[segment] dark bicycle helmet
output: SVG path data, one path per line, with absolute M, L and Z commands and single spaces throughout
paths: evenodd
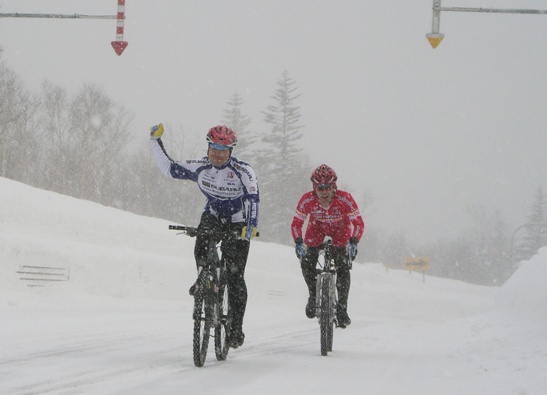
M 219 146 L 224 146 L 230 148 L 236 147 L 237 141 L 237 134 L 230 128 L 224 125 L 219 125 L 213 127 L 208 131 L 206 139 L 211 144 Z
M 337 188 L 336 184 L 337 176 L 334 170 L 330 167 L 328 165 L 322 164 L 314 170 L 312 174 L 310 179 L 313 185 L 314 189 L 321 186 L 326 186 L 330 187 Z

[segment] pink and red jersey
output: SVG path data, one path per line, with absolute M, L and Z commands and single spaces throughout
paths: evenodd
M 320 245 L 326 236 L 331 236 L 334 247 L 344 247 L 352 236 L 358 240 L 362 237 L 365 226 L 357 205 L 351 194 L 345 191 L 337 190 L 329 207 L 324 207 L 320 204 L 319 200 L 312 191 L 305 193 L 298 202 L 291 226 L 291 232 L 294 239 L 302 237 L 306 245 L 312 247 L 316 247 Z M 303 226 L 305 222 L 306 218 L 308 218 L 305 236 L 303 237 Z

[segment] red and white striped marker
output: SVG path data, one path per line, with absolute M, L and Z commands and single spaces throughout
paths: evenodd
M 125 0 L 118 0 L 117 20 L 116 33 L 116 40 L 111 43 L 113 48 L 118 56 L 122 54 L 126 47 L 127 47 L 128 43 L 127 41 L 123 41 L 124 31 L 125 9 Z

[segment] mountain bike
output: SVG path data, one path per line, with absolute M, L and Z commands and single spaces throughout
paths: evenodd
M 229 302 L 225 262 L 219 258 L 217 240 L 222 240 L 222 235 L 218 233 L 209 239 L 206 265 L 198 269 L 198 276 L 193 288 L 194 303 L 193 310 L 194 327 L 193 332 L 193 358 L 195 366 L 202 367 L 205 363 L 210 337 L 214 337 L 215 353 L 218 361 L 226 360 L 229 349 L 228 341 L 232 318 Z M 169 225 L 169 230 L 174 230 L 191 237 L 197 236 L 198 232 L 196 227 Z M 210 334 L 213 329 L 213 335 Z
M 328 352 L 332 352 L 334 325 L 338 326 L 336 315 L 337 302 L 336 279 L 336 269 L 333 257 L 332 240 L 329 238 L 320 245 L 317 267 L 316 296 L 316 314 L 320 327 L 320 347 L 322 356 L 326 356 Z

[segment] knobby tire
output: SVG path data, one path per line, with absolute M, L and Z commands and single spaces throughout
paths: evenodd
M 193 345 L 193 357 L 195 366 L 199 367 L 203 367 L 206 357 L 210 333 L 210 328 L 211 322 L 208 316 L 208 309 L 206 306 L 205 296 L 203 292 L 199 290 L 194 297 L 194 322 Z
M 321 355 L 326 357 L 328 351 L 332 351 L 333 331 L 333 320 L 331 307 L 332 303 L 331 285 L 330 276 L 320 276 L 321 286 L 321 294 L 320 301 L 321 305 L 320 310 L 320 341 Z
M 329 287 L 329 310 L 328 308 L 329 313 L 328 320 L 329 324 L 327 328 L 327 351 L 332 353 L 333 342 L 334 326 L 336 303 L 336 294 L 334 276 L 330 275 L 327 280 Z
M 215 327 L 215 351 L 217 360 L 222 361 L 226 360 L 229 351 L 228 338 L 228 331 L 230 327 L 228 289 L 225 281 L 222 281 L 220 286 L 218 303 L 217 308 L 218 317 L 217 324 Z

